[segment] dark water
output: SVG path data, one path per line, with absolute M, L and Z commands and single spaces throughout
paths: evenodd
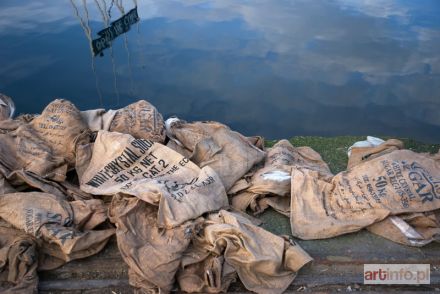
M 179 1 L 159 0 L 137 1 L 140 22 L 132 26 L 130 31 L 114 40 L 112 48 L 104 51 L 104 56 L 94 58 L 95 74 L 92 70 L 92 58 L 87 31 L 92 39 L 97 38 L 97 32 L 106 27 L 106 22 L 115 20 L 137 5 L 135 0 L 123 1 L 119 7 L 110 0 L 46 0 L 24 1 L 0 0 L 0 91 L 14 98 L 19 113 L 40 112 L 55 96 L 70 99 L 81 109 L 104 107 L 115 108 L 143 98 L 153 103 L 165 117 L 175 115 L 188 120 L 215 120 L 223 122 L 246 134 L 261 134 L 269 138 L 290 137 L 294 135 L 384 135 L 410 137 L 429 142 L 440 142 L 440 1 L 436 0 L 309 0 L 295 1 L 247 0 Z

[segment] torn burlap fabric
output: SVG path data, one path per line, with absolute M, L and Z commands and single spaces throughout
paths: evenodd
M 165 122 L 167 130 L 168 137 L 192 155 L 188 158 L 202 168 L 208 166 L 214 170 L 218 175 L 227 191 L 244 175 L 256 164 L 263 160 L 265 153 L 260 149 L 252 144 L 251 140 L 238 133 L 231 130 L 226 126 L 217 122 L 198 122 L 188 123 L 182 120 L 175 118 L 170 118 Z
M 92 158 L 88 167 L 81 179 L 81 189 L 89 193 L 99 195 L 110 195 L 122 193 L 134 196 L 158 207 L 157 226 L 169 228 L 179 225 L 188 220 L 194 219 L 206 212 L 214 211 L 229 205 L 225 190 L 217 174 L 208 166 L 200 168 L 183 156 L 162 144 L 147 140 L 134 138 L 130 135 L 113 132 L 99 131 L 94 146 Z
M 289 216 L 290 212 L 290 198 L 291 172 L 292 168 L 301 169 L 305 168 L 310 169 L 322 174 L 322 177 L 330 179 L 333 176 L 328 166 L 322 159 L 320 155 L 310 147 L 293 147 L 288 140 L 281 140 L 272 147 L 268 149 L 263 166 L 255 172 L 249 180 L 243 179 L 239 181 L 230 189 L 229 194 L 236 194 L 232 198 L 232 206 L 239 210 L 245 211 L 249 207 L 255 213 L 260 213 L 270 206 L 281 213 Z
M 282 293 L 289 286 L 296 276 L 297 272 L 306 264 L 312 261 L 311 257 L 297 245 L 254 225 L 246 218 L 237 213 L 221 210 L 217 213 L 211 214 L 207 217 L 202 229 L 192 241 L 191 245 L 184 255 L 181 268 L 177 277 L 180 288 L 186 292 L 194 292 L 217 293 L 221 291 L 226 291 L 230 284 L 235 278 L 235 272 L 248 290 L 258 293 Z
M 138 101 L 118 110 L 110 110 L 100 109 L 84 111 L 81 112 L 82 117 L 92 131 L 97 131 L 102 130 L 129 134 L 138 139 L 146 139 L 162 143 L 165 141 L 166 134 L 162 116 L 152 104 L 144 100 L 140 100 Z
M 114 234 L 114 229 L 92 230 L 97 226 L 103 223 L 107 218 L 107 211 L 101 200 L 96 199 L 83 201 L 76 201 L 68 202 L 53 195 L 39 192 L 28 192 L 26 193 L 13 193 L 0 195 L 0 218 L 17 228 L 45 242 L 41 249 L 44 253 L 64 262 L 93 255 L 100 251 L 105 245 L 110 237 Z M 62 265 L 61 261 L 58 265 Z
M 293 235 L 303 239 L 316 239 L 327 238 L 359 230 L 372 224 L 380 221 L 391 215 L 414 212 L 428 212 L 440 208 L 440 155 L 419 154 L 408 150 L 396 150 L 357 165 L 345 172 L 340 173 L 333 177 L 331 181 L 321 178 L 313 171 L 296 169 L 292 170 L 291 203 L 291 226 Z

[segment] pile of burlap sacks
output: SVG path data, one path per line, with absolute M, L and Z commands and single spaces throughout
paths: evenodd
M 12 293 L 35 292 L 38 286 L 37 270 L 51 270 L 67 262 L 96 254 L 105 246 L 111 236 L 115 233 L 121 255 L 129 267 L 129 282 L 138 293 L 165 293 L 175 290 L 211 293 L 226 292 L 230 284 L 238 277 L 247 289 L 259 293 L 282 293 L 293 281 L 298 271 L 313 259 L 290 237 L 275 235 L 261 228 L 257 219 L 247 213 L 259 214 L 269 206 L 291 218 L 292 235 L 304 239 L 327 238 L 367 228 L 374 233 L 407 245 L 420 246 L 436 240 L 439 230 L 436 209 L 440 208 L 440 155 L 419 154 L 403 149 L 403 144 L 397 140 L 382 141 L 377 139 L 359 143 L 351 148 L 348 170 L 334 176 L 321 156 L 309 147 L 294 147 L 285 139 L 266 150 L 262 137 L 246 137 L 217 122 L 186 122 L 177 118 L 164 119 L 154 106 L 142 100 L 118 110 L 99 110 L 79 111 L 70 101 L 58 99 L 50 103 L 40 115 L 21 115 L 13 119 L 13 101 L 5 96 L 0 97 L 0 290 Z

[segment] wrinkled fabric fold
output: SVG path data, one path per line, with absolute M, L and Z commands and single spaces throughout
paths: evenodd
M 310 147 L 293 147 L 288 140 L 281 140 L 272 147 L 268 149 L 264 162 L 264 166 L 256 170 L 249 180 L 243 179 L 235 183 L 228 193 L 232 195 L 232 206 L 239 210 L 245 211 L 248 207 L 257 214 L 262 212 L 270 206 L 285 215 L 289 215 L 290 209 L 290 199 L 291 173 L 292 169 L 310 169 L 321 173 L 321 177 L 330 178 L 333 176 L 328 166 L 322 159 L 320 155 Z M 273 196 L 268 198 L 264 196 Z
M 218 210 L 229 205 L 225 190 L 217 174 L 209 167 L 200 168 L 183 156 L 162 144 L 148 140 L 136 139 L 129 135 L 112 132 L 100 131 L 95 141 L 92 158 L 88 167 L 81 179 L 81 189 L 89 193 L 99 195 L 111 195 L 119 193 L 123 193 L 137 197 L 142 200 L 158 207 L 158 225 L 162 227 L 171 228 L 191 219 L 195 219 L 204 213 Z
M 396 150 L 356 165 L 347 171 L 335 175 L 330 181 L 321 178 L 311 170 L 292 170 L 291 203 L 291 227 L 293 235 L 303 239 L 315 239 L 328 238 L 347 233 L 356 231 L 382 220 L 391 215 L 414 212 L 428 212 L 440 208 L 440 159 L 438 155 L 421 154 L 406 150 Z
M 247 138 L 240 134 L 231 130 L 226 126 L 217 122 L 197 122 L 189 123 L 175 118 L 171 118 L 165 122 L 168 136 L 182 147 L 192 153 L 190 159 L 200 167 L 210 166 L 216 172 L 222 181 L 227 192 L 234 184 L 239 179 L 256 164 L 263 160 L 265 153 L 260 149 L 253 145 Z
M 210 214 L 206 219 L 203 229 L 193 240 L 191 246 L 185 254 L 184 261 L 178 276 L 178 281 L 184 291 L 193 292 L 198 291 L 216 293 L 226 289 L 233 280 L 235 271 L 246 288 L 251 291 L 258 293 L 283 293 L 294 279 L 298 271 L 305 265 L 312 261 L 311 257 L 298 245 L 252 224 L 249 220 L 236 213 L 221 210 L 217 213 Z

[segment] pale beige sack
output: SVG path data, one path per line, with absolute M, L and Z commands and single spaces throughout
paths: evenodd
M 384 220 L 367 227 L 368 231 L 397 243 L 417 247 L 421 247 L 435 241 L 440 241 L 440 210 L 422 213 L 413 213 L 387 217 Z
M 43 247 L 44 253 L 54 256 L 67 262 L 75 259 L 82 258 L 93 255 L 100 251 L 114 233 L 114 229 L 92 230 L 107 219 L 107 211 L 101 200 L 92 200 L 68 202 L 53 195 L 45 193 L 35 192 L 29 192 L 25 193 L 15 193 L 5 194 L 0 196 L 0 217 L 18 229 L 22 230 L 50 244 L 50 248 Z
M 34 239 L 29 235 L 21 231 L 0 225 L 0 292 L 6 294 L 38 293 L 38 277 L 37 273 L 38 259 L 37 245 Z
M 201 169 L 195 164 L 180 154 L 161 144 L 150 140 L 136 139 L 130 135 L 113 132 L 99 131 L 94 145 L 92 158 L 88 167 L 81 179 L 81 189 L 86 192 L 97 195 L 110 195 L 121 193 L 135 196 L 158 207 L 158 226 L 170 228 L 179 225 L 188 220 L 196 218 L 207 212 L 215 211 L 229 205 L 225 190 L 217 174 L 208 166 Z
M 5 95 L 0 93 L 0 121 L 6 120 L 8 119 L 12 119 L 14 115 L 15 110 L 15 106 L 13 100 L 9 97 Z
M 236 271 L 242 283 L 248 290 L 258 293 L 283 293 L 294 279 L 297 273 L 303 266 L 312 261 L 311 257 L 298 245 L 252 224 L 251 221 L 237 213 L 221 210 L 217 213 L 210 214 L 205 222 L 203 230 L 194 238 L 191 245 L 184 255 L 182 266 L 178 275 L 178 281 L 182 291 L 193 292 L 203 291 L 201 292 L 217 293 L 221 291 L 225 291 L 234 278 L 234 270 Z
M 272 147 L 268 149 L 263 168 L 257 170 L 250 179 L 247 186 L 242 183 L 238 182 L 230 189 L 229 194 L 232 190 L 237 194 L 232 197 L 232 206 L 240 210 L 246 210 L 249 206 L 254 213 L 260 213 L 270 206 L 284 214 L 289 213 L 290 209 L 290 198 L 291 172 L 292 168 L 300 169 L 305 168 L 318 171 L 324 177 L 329 179 L 333 176 L 328 166 L 322 159 L 320 155 L 310 147 L 293 147 L 291 143 L 287 140 L 281 140 Z M 265 195 L 270 195 L 279 196 L 269 199 L 263 200 Z M 244 189 L 237 193 L 237 185 L 242 185 Z M 274 198 L 289 198 L 286 200 Z
M 99 109 L 82 111 L 81 115 L 91 131 L 100 131 L 100 130 L 117 132 L 129 134 L 138 139 L 146 139 L 162 143 L 165 141 L 166 135 L 163 119 L 161 115 L 154 106 L 144 100 L 139 101 L 117 110 L 111 110 Z M 80 179 L 83 173 L 87 168 L 91 158 L 93 148 L 93 144 L 86 144 L 77 145 L 76 156 L 76 161 L 75 168 Z
M 291 229 L 294 236 L 304 239 L 317 239 L 328 238 L 355 231 L 380 221 L 391 215 L 397 215 L 403 213 L 432 211 L 440 208 L 440 155 L 419 154 L 408 150 L 398 150 L 375 158 L 355 166 L 349 170 L 338 174 L 330 181 L 323 180 L 315 171 L 293 169 L 292 173 L 291 200 Z
M 179 267 L 183 253 L 186 250 L 193 235 L 196 231 L 196 224 L 200 221 L 188 221 L 181 225 L 171 229 L 163 229 L 158 227 L 157 222 L 158 208 L 135 197 L 118 195 L 114 195 L 109 213 L 111 221 L 117 226 L 116 234 L 119 249 L 122 257 L 129 267 L 129 283 L 141 293 L 168 293 L 172 290 L 175 279 L 174 277 Z
M 165 123 L 168 137 L 182 146 L 191 153 L 190 160 L 202 167 L 209 166 L 219 175 L 227 191 L 244 175 L 256 164 L 263 160 L 265 153 L 251 143 L 249 139 L 236 132 L 232 131 L 226 126 L 217 122 L 198 122 L 188 123 L 177 118 L 170 118 Z
M 427 212 L 425 213 L 410 213 L 397 216 L 390 216 L 381 221 L 368 226 L 367 230 L 377 235 L 381 236 L 394 242 L 410 246 L 420 247 L 439 239 L 440 235 L 440 230 L 439 223 L 434 212 Z M 405 145 L 400 140 L 392 139 L 385 141 L 369 136 L 367 141 L 359 142 L 355 143 L 353 147 L 349 149 L 349 157 L 348 168 L 396 150 L 403 149 Z M 364 148 L 356 145 L 366 145 Z

